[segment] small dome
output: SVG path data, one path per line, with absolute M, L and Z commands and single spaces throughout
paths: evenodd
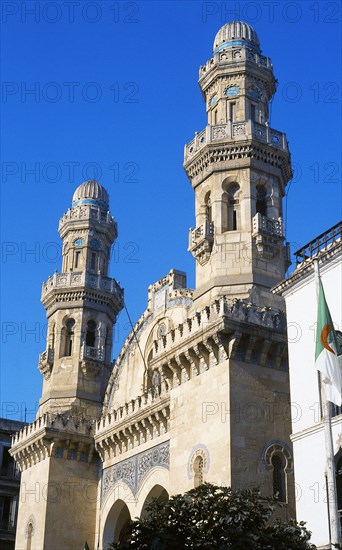
M 218 32 L 215 37 L 213 51 L 216 53 L 229 47 L 244 45 L 251 47 L 256 50 L 260 51 L 260 43 L 256 32 L 249 24 L 239 21 L 235 21 L 230 23 L 226 23 Z
M 81 184 L 75 191 L 73 195 L 72 204 L 72 208 L 81 204 L 92 204 L 108 209 L 109 205 L 109 198 L 108 193 L 104 187 L 100 185 L 97 181 L 93 180 L 89 180 Z

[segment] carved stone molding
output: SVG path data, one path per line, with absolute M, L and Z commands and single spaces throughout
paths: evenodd
M 102 492 L 101 490 L 102 503 L 106 496 L 117 482 L 121 481 L 127 484 L 135 495 L 141 486 L 144 479 L 151 470 L 156 467 L 161 467 L 169 469 L 169 440 L 151 448 L 130 458 L 124 460 L 114 465 L 104 469 L 102 473 Z

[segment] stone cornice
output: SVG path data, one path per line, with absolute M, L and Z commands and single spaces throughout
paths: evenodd
M 270 145 L 261 143 L 256 140 L 246 140 L 242 141 L 225 143 L 219 142 L 216 144 L 208 144 L 196 152 L 193 157 L 183 164 L 189 178 L 193 180 L 203 172 L 207 178 L 210 170 L 218 170 L 221 163 L 226 163 L 230 161 L 249 161 L 254 160 L 266 164 L 272 165 L 273 169 L 277 167 L 280 171 L 285 183 L 292 177 L 291 165 L 289 161 L 289 153 L 276 149 Z
M 94 451 L 93 433 L 94 429 L 94 421 L 67 413 L 59 414 L 47 413 L 36 419 L 33 423 L 26 426 L 12 437 L 12 447 L 10 451 L 11 454 L 19 464 L 21 471 L 51 456 L 57 456 L 61 458 L 91 462 L 93 457 Z

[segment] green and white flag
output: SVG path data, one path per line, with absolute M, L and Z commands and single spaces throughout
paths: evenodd
M 84 547 L 84 550 L 90 550 L 88 544 L 86 540 Z
M 315 360 L 317 369 L 323 374 L 322 380 L 325 386 L 326 398 L 329 401 L 341 407 L 342 397 L 342 378 L 340 361 L 337 355 L 338 345 L 334 327 L 326 301 L 323 286 L 319 278 L 319 287 L 318 310 L 316 340 Z

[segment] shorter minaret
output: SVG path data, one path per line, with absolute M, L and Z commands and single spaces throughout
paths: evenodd
M 63 262 L 61 274 L 55 273 L 43 284 L 42 301 L 46 309 L 48 321 L 47 346 L 39 360 L 39 369 L 44 377 L 43 391 L 38 416 L 45 411 L 62 411 L 72 409 L 84 413 L 89 417 L 96 417 L 100 410 L 111 367 L 112 332 L 116 317 L 123 306 L 123 292 L 115 280 L 107 276 L 111 247 L 117 236 L 117 225 L 108 209 L 109 201 L 107 192 L 97 181 L 88 181 L 79 186 L 74 193 L 72 206 L 61 219 L 59 225 L 59 232 L 63 242 Z
M 39 360 L 39 369 L 44 378 L 42 395 L 36 420 L 14 436 L 11 453 L 22 470 L 16 542 L 16 549 L 23 550 L 83 548 L 86 540 L 92 549 L 95 538 L 99 459 L 94 446 L 94 423 L 100 414 L 104 395 L 111 369 L 112 330 L 117 316 L 123 306 L 123 291 L 115 280 L 107 276 L 111 247 L 117 236 L 117 226 L 108 209 L 109 203 L 107 191 L 96 181 L 88 181 L 79 186 L 74 193 L 72 206 L 60 220 L 59 232 L 63 242 L 63 264 L 61 274 L 55 273 L 43 284 L 42 299 L 48 317 L 47 345 Z

